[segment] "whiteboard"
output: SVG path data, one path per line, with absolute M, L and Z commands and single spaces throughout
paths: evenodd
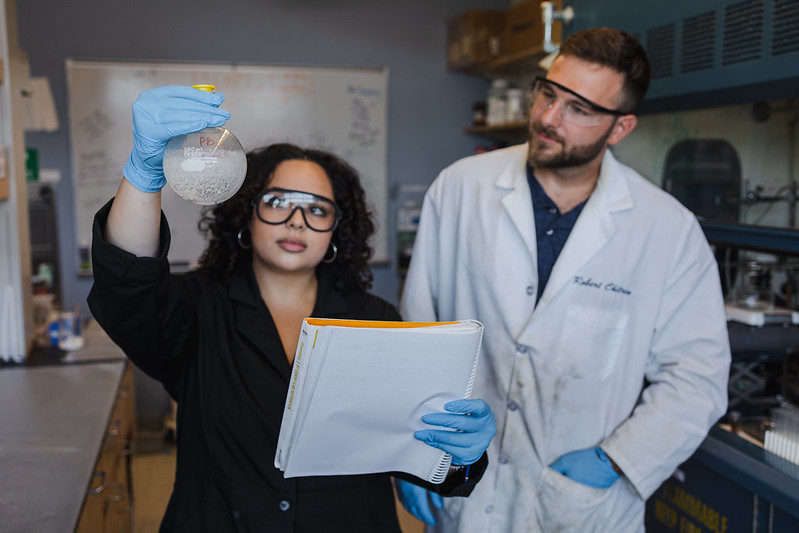
M 304 147 L 326 150 L 343 158 L 358 170 L 370 207 L 375 215 L 377 230 L 372 242 L 375 262 L 388 262 L 387 225 L 388 192 L 387 181 L 387 102 L 388 70 L 383 68 L 319 68 L 226 64 L 113 62 L 66 59 L 70 139 L 78 247 L 90 244 L 93 215 L 116 193 L 132 145 L 131 106 L 141 91 L 164 85 L 212 84 L 227 97 L 221 107 L 232 114 L 225 127 L 235 134 L 247 151 L 278 142 L 289 142 Z M 167 185 L 163 190 L 162 205 L 172 231 L 172 243 L 168 258 L 172 264 L 194 264 L 206 246 L 197 226 L 201 208 L 178 197 Z

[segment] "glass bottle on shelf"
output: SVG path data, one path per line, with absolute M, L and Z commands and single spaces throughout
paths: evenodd
M 419 222 L 424 196 L 428 186 L 421 184 L 405 184 L 400 186 L 399 195 L 400 205 L 397 211 L 397 227 L 398 271 L 401 277 L 405 275 L 409 266 Z
M 487 99 L 487 115 L 486 119 L 487 125 L 491 126 L 506 123 L 506 100 L 507 80 L 498 78 L 493 80 L 488 92 Z

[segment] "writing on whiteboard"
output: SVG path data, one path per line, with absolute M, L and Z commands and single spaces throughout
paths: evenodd
M 378 106 L 380 102 L 381 95 L 381 91 L 377 89 L 353 85 L 351 85 L 347 88 L 351 98 L 350 102 L 351 108 L 351 128 L 348 137 L 362 147 L 368 147 L 374 145 L 379 139 L 381 132 L 379 128 L 373 124 L 373 117 L 375 113 L 379 111 Z
M 262 65 L 83 61 L 68 60 L 67 69 L 72 165 L 72 183 L 75 188 L 76 242 L 90 242 L 93 214 L 115 194 L 122 176 L 122 168 L 130 153 L 132 140 L 131 105 L 142 91 L 164 85 L 213 84 L 226 98 L 221 107 L 232 114 L 225 127 L 234 133 L 247 151 L 277 142 L 292 142 L 301 146 L 323 149 L 345 158 L 361 175 L 368 202 L 380 222 L 374 242 L 376 261 L 388 261 L 387 184 L 387 71 L 380 69 L 305 68 Z M 202 210 L 179 197 L 167 186 L 162 193 L 162 208 L 168 219 L 173 237 L 168 259 L 174 264 L 194 264 L 207 244 L 196 226 Z

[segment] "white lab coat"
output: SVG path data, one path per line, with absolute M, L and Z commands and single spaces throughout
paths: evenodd
M 449 498 L 437 518 L 439 532 L 481 533 L 643 531 L 644 502 L 701 443 L 712 424 L 726 411 L 730 354 L 717 265 L 696 218 L 677 201 L 605 152 L 597 187 L 581 212 L 537 305 L 536 241 L 531 196 L 525 170 L 527 144 L 462 159 L 443 171 L 427 192 L 402 302 L 404 320 L 478 319 L 486 325 L 474 396 L 487 400 L 495 412 L 498 431 L 489 449 L 490 468 L 469 498 Z M 626 474 L 608 490 L 594 489 L 570 480 L 547 467 L 564 453 L 600 445 Z

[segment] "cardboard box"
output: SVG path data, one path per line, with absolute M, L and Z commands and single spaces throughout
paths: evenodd
M 505 29 L 505 11 L 471 10 L 453 19 L 448 23 L 447 40 L 447 60 L 448 68 L 452 70 L 461 69 L 490 60 L 500 53 L 501 36 Z
M 540 0 L 527 0 L 516 5 L 507 10 L 506 15 L 505 29 L 502 40 L 502 55 L 511 54 L 543 45 L 544 33 L 541 4 Z M 561 43 L 561 21 L 556 21 L 552 28 L 552 38 L 555 43 Z M 562 0 L 556 0 L 554 8 L 559 11 L 562 7 Z

